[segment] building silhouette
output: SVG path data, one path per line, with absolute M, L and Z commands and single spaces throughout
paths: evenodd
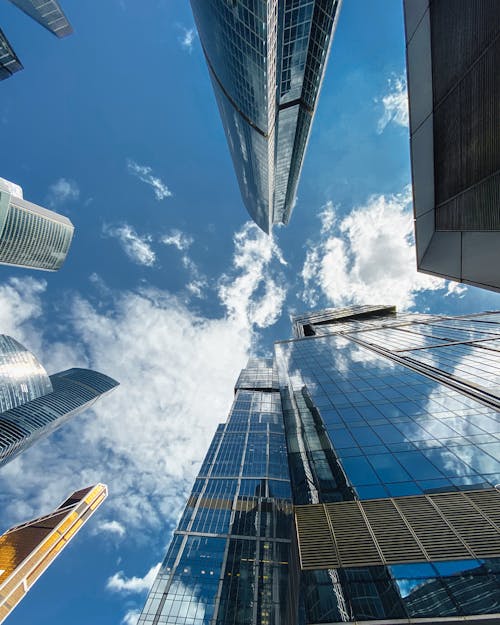
M 70 220 L 66 217 L 27 201 L 23 198 L 22 189 L 18 186 L 0 178 L 0 264 L 4 264 L 49 271 L 55 271 L 60 269 L 65 260 L 73 238 L 74 228 Z
M 500 209 L 500 129 L 498 71 L 498 61 L 500 53 L 500 3 L 496 0 L 426 0 L 420 1 L 404 0 L 413 190 L 417 261 L 419 271 L 496 291 L 500 291 Z
M 112 391 L 119 383 L 102 373 L 87 369 L 74 368 L 49 376 L 34 355 L 9 336 L 0 335 L 0 468 L 37 441 L 47 436 L 73 417 L 88 409 L 101 397 Z
M 8 0 L 13 4 L 19 8 L 25 13 L 57 37 L 62 38 L 70 35 L 73 31 L 58 1 L 56 0 Z M 17 72 L 23 69 L 23 67 L 4 33 L 0 29 L 0 81 L 8 78 Z
M 340 4 L 339 0 L 246 0 L 235 2 L 224 0 L 190 0 L 244 203 L 251 217 L 262 230 L 269 233 L 273 224 L 288 223 L 296 198 L 296 193 L 304 156 L 330 49 Z
M 103 484 L 98 484 L 73 493 L 55 510 L 49 514 L 12 528 L 0 536 L 0 624 L 5 619 L 24 597 L 32 586 L 101 504 L 107 496 L 107 487 Z M 72 616 L 68 614 L 69 621 Z
M 296 316 L 293 321 L 294 338 L 276 343 L 274 359 L 251 359 L 237 381 L 234 402 L 226 424 L 219 425 L 165 559 L 139 619 L 139 624 L 188 622 L 192 625 L 305 625 L 376 621 L 384 623 L 445 621 L 456 625 L 472 615 L 479 624 L 500 622 L 500 494 L 495 487 L 499 482 L 500 382 L 500 312 L 453 317 L 444 315 L 398 314 L 392 306 L 360 306 Z

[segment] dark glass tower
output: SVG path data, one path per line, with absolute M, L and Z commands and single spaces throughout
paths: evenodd
M 322 311 L 294 318 L 294 339 L 275 344 L 275 361 L 250 361 L 238 380 L 235 399 L 227 424 L 219 426 L 167 555 L 139 621 L 140 625 L 186 623 L 193 625 L 300 625 L 378 622 L 385 623 L 463 623 L 466 616 L 483 624 L 500 622 L 500 494 L 495 487 L 500 481 L 500 350 L 500 312 L 452 318 L 438 315 L 397 314 L 393 306 L 366 306 Z M 294 523 L 289 522 L 291 497 Z
M 497 77 L 500 58 L 500 2 L 496 0 L 404 0 L 413 188 L 417 261 L 417 266 L 420 271 L 500 292 L 500 107 L 500 82 Z
M 211 78 L 244 203 L 251 217 L 262 230 L 269 233 L 273 224 L 288 223 L 294 203 L 302 164 L 332 41 L 340 0 L 190 0 Z
M 10 337 L 0 334 L 0 467 L 11 460 L 38 440 L 47 436 L 72 417 L 91 407 L 100 397 L 112 391 L 119 384 L 114 379 L 93 370 L 74 368 L 49 376 L 35 357 L 19 343 Z

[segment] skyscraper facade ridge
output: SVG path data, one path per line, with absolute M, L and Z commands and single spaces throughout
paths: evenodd
M 288 223 L 296 198 L 296 192 L 312 122 L 340 7 L 340 0 L 298 0 L 262 0 L 231 3 L 224 0 L 191 0 L 191 5 L 213 86 L 244 204 L 253 220 L 263 230 L 269 234 L 273 224 Z
M 484 401 L 485 393 L 498 400 L 500 393 L 500 312 L 458 316 L 398 313 L 393 306 L 355 306 L 307 313 L 293 318 L 294 338 L 276 343 L 274 359 L 250 359 L 238 379 L 228 423 L 219 425 L 167 555 L 139 621 L 140 625 L 189 623 L 195 625 L 335 625 L 343 623 L 461 623 L 469 620 L 486 625 L 500 622 L 500 494 L 495 487 L 500 481 L 500 406 Z M 244 484 L 250 477 L 255 480 L 251 501 L 243 502 Z M 271 437 L 277 435 L 281 452 L 272 454 Z M 206 584 L 205 573 L 219 581 Z

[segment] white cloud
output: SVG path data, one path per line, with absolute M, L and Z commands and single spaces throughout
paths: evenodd
M 152 187 L 155 197 L 159 201 L 172 196 L 172 193 L 164 182 L 158 177 L 154 175 L 151 166 L 140 165 L 130 158 L 127 162 L 127 168 L 130 173 L 138 178 L 143 182 Z
M 281 314 L 286 296 L 286 290 L 282 276 L 278 274 L 273 275 L 270 269 L 272 260 L 277 260 L 280 265 L 287 265 L 280 250 L 273 237 L 265 234 L 252 222 L 246 222 L 240 231 L 234 235 L 235 252 L 233 258 L 233 264 L 234 270 L 229 274 L 222 276 L 219 286 L 219 297 L 232 316 L 259 327 L 267 327 L 275 323 Z
M 349 304 L 380 303 L 396 304 L 400 310 L 411 308 L 415 302 L 415 297 L 420 291 L 446 288 L 446 281 L 416 272 L 415 248 L 413 236 L 413 222 L 410 208 L 411 196 L 409 187 L 402 194 L 371 196 L 365 205 L 354 208 L 346 217 L 338 218 L 331 201 L 325 206 L 319 216 L 322 224 L 322 235 L 320 241 L 308 241 L 305 263 L 301 272 L 304 284 L 303 301 L 315 306 L 323 294 L 335 307 Z
M 381 99 L 384 109 L 382 116 L 379 119 L 377 125 L 377 131 L 380 135 L 390 122 L 402 127 L 408 127 L 409 122 L 408 101 L 406 79 L 404 74 L 398 77 L 393 77 L 388 80 L 388 91 Z
M 121 625 L 137 625 L 139 617 L 141 613 L 141 611 L 140 610 L 132 609 L 127 612 L 121 622 Z
M 80 195 L 80 191 L 76 181 L 64 178 L 60 178 L 49 187 L 48 202 L 51 208 L 55 208 L 68 201 L 77 200 Z
M 180 42 L 183 49 L 184 49 L 190 53 L 192 50 L 194 41 L 196 36 L 196 32 L 194 28 L 188 28 L 182 27 L 182 37 L 180 38 Z
M 104 234 L 117 239 L 120 243 L 127 256 L 134 262 L 138 264 L 153 267 L 156 262 L 156 255 L 151 246 L 152 238 L 150 235 L 140 236 L 128 223 L 117 227 L 105 226 L 103 229 Z
M 20 522 L 50 510 L 74 490 L 101 481 L 108 485 L 110 494 L 103 507 L 90 521 L 96 528 L 110 518 L 127 527 L 127 536 L 132 540 L 147 540 L 148 532 L 168 531 L 175 523 L 218 423 L 225 421 L 232 401 L 234 381 L 250 355 L 256 338 L 253 328 L 270 324 L 280 312 L 284 296 L 280 287 L 279 298 L 266 300 L 266 280 L 276 283 L 284 261 L 277 245 L 255 227 L 247 223 L 235 237 L 236 249 L 232 265 L 219 286 L 224 314 L 210 318 L 201 316 L 168 292 L 145 286 L 136 291 L 108 292 L 106 309 L 81 297 L 70 297 L 64 302 L 51 302 L 57 309 L 67 342 L 58 344 L 42 332 L 53 312 L 42 300 L 45 283 L 30 279 L 14 280 L 0 288 L 0 312 L 12 326 L 12 333 L 36 353 L 44 365 L 51 362 L 55 371 L 72 366 L 88 366 L 114 377 L 121 384 L 113 393 L 97 402 L 93 409 L 64 425 L 55 436 L 40 442 L 4 467 L 0 473 L 0 507 L 6 524 Z M 15 306 L 21 302 L 19 318 L 15 321 Z M 54 476 L 48 485 L 46 474 Z
M 98 524 L 97 529 L 98 532 L 105 532 L 109 533 L 114 534 L 121 538 L 125 536 L 126 532 L 125 527 L 121 523 L 116 520 L 110 521 L 103 521 Z
M 107 580 L 107 589 L 125 594 L 143 593 L 149 590 L 160 568 L 161 562 L 151 567 L 144 577 L 135 577 L 127 578 L 121 571 L 115 574 Z
M 188 249 L 193 243 L 193 238 L 190 236 L 177 229 L 172 229 L 169 233 L 165 235 L 160 238 L 160 242 L 168 246 L 169 245 L 176 247 L 179 251 L 183 251 Z

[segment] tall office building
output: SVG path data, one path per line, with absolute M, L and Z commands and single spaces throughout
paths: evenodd
M 4 620 L 23 598 L 56 557 L 94 513 L 107 496 L 107 487 L 103 484 L 98 484 L 73 493 L 55 510 L 49 514 L 12 528 L 0 537 L 0 624 Z M 67 621 L 72 621 L 69 613 Z
M 19 8 L 24 12 L 57 37 L 62 38 L 72 34 L 73 30 L 57 0 L 8 0 L 13 4 Z M 10 77 L 14 73 L 23 69 L 22 65 L 3 32 L 0 29 L 0 81 Z
M 443 315 L 399 314 L 391 306 L 362 306 L 311 313 L 294 318 L 294 339 L 276 343 L 274 360 L 251 360 L 239 378 L 228 422 L 217 430 L 167 554 L 139 620 L 139 625 L 188 623 L 192 625 L 300 625 L 378 622 L 389 623 L 498 623 L 500 618 L 500 494 L 494 487 L 500 483 L 500 350 L 500 312 L 450 318 Z
M 270 232 L 273 224 L 288 223 L 294 204 L 302 164 L 324 74 L 341 0 L 190 0 L 244 203 L 251 217 L 263 231 Z
M 0 467 L 39 440 L 47 436 L 71 418 L 89 408 L 101 397 L 112 391 L 119 384 L 114 379 L 92 370 L 75 368 L 49 376 L 36 358 L 18 342 L 7 336 L 0 334 Z
M 417 267 L 421 271 L 496 291 L 500 290 L 500 90 L 498 75 L 500 52 L 500 3 L 496 0 L 404 0 L 412 167 L 417 260 Z
M 61 267 L 65 260 L 70 247 L 74 231 L 74 227 L 69 219 L 64 216 L 36 205 L 23 199 L 22 187 L 0 178 L 0 264 L 6 264 L 56 272 Z

